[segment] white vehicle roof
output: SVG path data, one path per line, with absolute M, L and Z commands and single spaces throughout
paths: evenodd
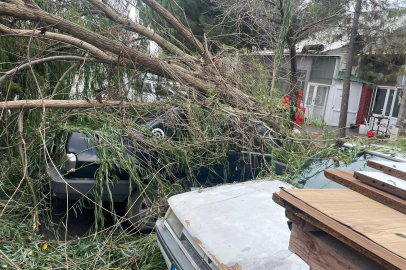
M 307 269 L 310 267 L 297 256 L 288 250 L 290 234 L 285 215 L 285 209 L 272 201 L 272 194 L 280 189 L 280 187 L 291 188 L 291 185 L 276 180 L 274 181 L 252 181 L 241 183 L 224 185 L 181 194 L 171 197 L 169 203 L 172 209 L 187 230 L 210 258 L 221 269 L 265 270 L 276 269 Z

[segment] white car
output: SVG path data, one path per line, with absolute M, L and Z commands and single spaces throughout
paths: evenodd
M 290 234 L 285 216 L 284 209 L 272 201 L 272 194 L 281 187 L 290 188 L 292 186 L 277 180 L 273 181 L 251 181 L 235 184 L 224 185 L 185 193 L 174 196 L 169 199 L 170 208 L 165 217 L 157 220 L 157 235 L 158 243 L 169 270 L 185 270 L 194 269 L 207 270 L 211 269 L 232 270 L 266 270 L 279 269 L 287 270 L 304 269 L 309 270 L 309 266 L 296 255 L 288 250 Z

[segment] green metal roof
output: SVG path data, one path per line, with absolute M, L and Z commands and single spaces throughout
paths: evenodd
M 357 77 L 351 76 L 350 81 L 355 82 L 363 83 L 368 84 L 373 84 L 373 83 L 363 80 Z M 339 71 L 337 78 L 338 79 L 344 80 L 345 73 L 343 72 L 345 71 Z

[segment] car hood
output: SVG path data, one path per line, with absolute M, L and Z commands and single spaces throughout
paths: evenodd
M 206 189 L 180 194 L 172 197 L 168 200 L 171 208 L 193 238 L 200 246 L 208 257 L 221 269 L 304 269 L 308 270 L 309 266 L 297 256 L 288 250 L 290 234 L 285 216 L 284 209 L 272 201 L 272 194 L 281 187 L 290 188 L 290 185 L 279 181 L 250 181 L 244 183 L 224 185 Z

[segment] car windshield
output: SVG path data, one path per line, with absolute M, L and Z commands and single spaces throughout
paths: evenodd
M 370 167 L 366 166 L 367 160 L 384 160 L 384 158 L 373 155 L 367 152 L 363 153 L 358 155 L 353 159 L 351 163 L 347 164 L 341 161 L 336 165 L 333 158 L 315 158 L 307 161 L 303 167 L 302 171 L 298 177 L 292 181 L 292 184 L 299 188 L 318 189 L 341 188 L 347 188 L 329 179 L 324 176 L 324 169 L 330 169 L 346 171 L 378 171 Z M 346 151 L 351 152 L 352 150 L 348 149 L 344 149 L 341 151 L 345 152 Z

